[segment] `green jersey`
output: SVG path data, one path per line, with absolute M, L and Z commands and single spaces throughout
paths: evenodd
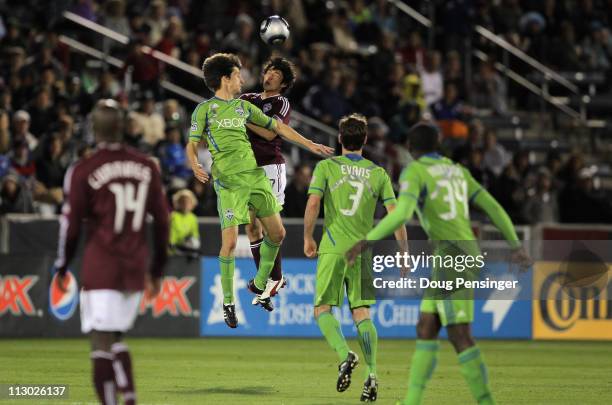
M 319 253 L 330 253 L 343 254 L 357 242 L 365 238 L 366 234 L 372 229 L 377 201 L 381 200 L 385 206 L 396 204 L 395 196 L 389 176 L 384 169 L 356 154 L 348 154 L 343 156 L 329 158 L 318 163 L 314 171 L 308 193 L 321 196 L 324 200 L 324 217 L 325 229 L 319 248 Z
M 257 107 L 248 101 L 239 99 L 224 100 L 217 97 L 214 97 L 199 104 L 195 109 L 192 115 L 189 140 L 199 142 L 205 137 L 213 159 L 212 173 L 214 177 L 218 178 L 252 170 L 258 167 L 246 130 L 246 124 L 251 123 L 269 129 L 275 129 L 276 121 L 266 115 Z
M 469 212 L 469 204 L 482 189 L 481 185 L 474 179 L 466 168 L 436 153 L 432 153 L 423 156 L 409 164 L 403 171 L 400 177 L 400 197 L 407 196 L 417 200 L 417 212 L 422 226 L 431 240 L 446 240 L 455 241 L 476 239 L 471 227 Z

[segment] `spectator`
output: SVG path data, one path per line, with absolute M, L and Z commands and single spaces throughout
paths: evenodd
M 163 171 L 169 180 L 177 179 L 186 183 L 193 173 L 187 163 L 187 158 L 184 145 L 181 141 L 181 133 L 178 127 L 174 126 L 166 127 L 166 139 L 157 146 L 157 155 L 160 161 Z
M 401 106 L 399 111 L 391 119 L 389 136 L 392 141 L 397 144 L 402 144 L 406 142 L 408 130 L 421 119 L 421 109 L 419 105 L 413 102 L 406 102 Z
M 116 32 L 125 36 L 129 37 L 131 33 L 129 22 L 125 14 L 125 2 L 122 0 L 108 0 L 104 6 L 103 25 Z
M 400 48 L 400 52 L 402 59 L 403 63 L 410 66 L 414 70 L 416 70 L 418 66 L 422 66 L 424 62 L 425 58 L 426 50 L 422 43 L 422 37 L 418 31 L 411 31 L 408 36 L 408 41 L 405 47 Z
M 594 183 L 593 179 L 594 171 L 592 168 L 584 167 L 578 171 L 575 181 L 566 185 L 559 198 L 560 212 L 561 221 L 567 223 L 572 223 L 607 224 L 612 223 L 612 207 L 608 199 L 594 188 Z
M 440 53 L 436 51 L 433 51 L 428 53 L 425 59 L 425 62 L 422 68 L 418 67 L 425 99 L 427 105 L 429 106 L 439 101 L 443 96 L 443 77 L 440 69 L 441 61 L 441 57 Z
M 221 45 L 221 49 L 225 51 L 246 54 L 254 60 L 258 60 L 259 48 L 259 42 L 255 35 L 255 31 L 254 22 L 252 18 L 246 14 L 240 14 L 236 17 L 234 30 L 225 37 Z
M 37 137 L 33 135 L 30 131 L 30 115 L 27 111 L 19 110 L 14 114 L 13 119 L 13 143 L 20 141 L 24 141 L 29 149 L 33 150 L 37 147 L 38 143 Z
M 134 118 L 138 121 L 143 133 L 143 141 L 153 147 L 161 140 L 164 138 L 165 124 L 162 115 L 155 111 L 155 100 L 152 93 L 146 92 L 141 100 L 140 107 L 140 111 L 134 113 Z
M 340 118 L 348 113 L 350 108 L 348 101 L 344 97 L 341 92 L 340 86 L 342 81 L 342 75 L 340 69 L 336 69 L 329 72 L 328 73 L 323 84 L 313 86 L 306 95 L 303 102 L 305 107 L 316 117 L 328 125 L 335 125 Z
M 465 108 L 459 97 L 456 86 L 452 83 L 446 83 L 444 87 L 444 94 L 442 99 L 432 105 L 431 108 L 432 113 L 436 120 L 462 120 L 464 116 Z
M 552 187 L 551 174 L 545 167 L 539 170 L 537 177 L 536 187 L 529 190 L 524 209 L 524 218 L 528 224 L 559 222 L 559 213 L 556 193 Z
M 574 27 L 570 21 L 563 21 L 560 26 L 561 33 L 560 37 L 554 38 L 550 47 L 549 58 L 551 64 L 559 69 L 567 71 L 575 71 L 582 70 L 584 66 L 582 59 L 583 55 L 582 47 L 577 44 L 576 40 Z
M 93 91 L 92 98 L 95 100 L 107 98 L 115 98 L 119 93 L 120 88 L 115 78 L 111 72 L 107 70 L 103 70 L 105 71 L 100 72 L 97 85 L 94 92 Z M 90 108 L 92 106 L 87 106 Z
M 593 22 L 591 29 L 591 33 L 589 38 L 585 39 L 583 46 L 587 68 L 593 71 L 607 71 L 610 69 L 612 60 L 612 41 L 610 38 L 610 34 L 609 29 L 605 28 L 600 22 Z
M 451 83 L 456 87 L 459 99 L 465 100 L 466 93 L 465 88 L 465 79 L 462 67 L 460 54 L 456 51 L 452 51 L 447 54 L 446 59 L 446 67 L 444 71 L 444 83 Z
M 183 39 L 183 35 L 182 21 L 177 17 L 175 16 L 170 18 L 167 26 L 162 37 L 156 46 L 156 49 L 175 58 L 180 58 L 180 46 Z
M 421 114 L 427 110 L 427 106 L 424 95 L 423 91 L 422 82 L 420 78 L 416 73 L 410 73 L 405 76 L 403 82 L 401 104 L 409 103 L 417 105 Z
M 295 169 L 293 180 L 286 188 L 286 202 L 284 206 L 284 216 L 289 217 L 303 217 L 304 215 L 306 204 L 308 198 L 307 193 L 310 182 L 312 178 L 312 169 L 309 165 L 303 164 Z
M 171 254 L 182 255 L 192 259 L 197 259 L 200 255 L 200 240 L 199 227 L 197 219 L 193 212 L 197 201 L 195 195 L 189 189 L 182 189 L 174 194 L 172 198 L 174 211 L 171 213 L 170 222 L 170 232 L 169 241 Z
M 510 159 L 510 155 L 503 146 L 498 143 L 496 134 L 494 130 L 490 129 L 486 131 L 485 138 L 485 143 L 483 159 L 483 166 L 490 171 L 496 176 L 498 176 L 502 173 L 503 169 L 508 163 Z
M 32 132 L 36 138 L 40 139 L 49 128 L 49 123 L 53 122 L 58 118 L 55 111 L 50 90 L 46 87 L 42 87 L 37 90 L 34 102 L 28 110 L 31 118 L 30 127 Z
M 523 13 L 522 12 L 519 0 L 502 0 L 500 5 L 494 7 L 492 13 L 496 28 L 496 32 L 500 34 L 517 31 L 519 27 L 519 21 Z
M 155 44 L 159 42 L 168 24 L 166 13 L 167 12 L 166 3 L 164 0 L 153 0 L 150 5 L 150 10 L 148 18 L 146 19 L 146 23 L 150 29 L 150 37 L 151 43 Z
M 11 165 L 14 171 L 18 174 L 25 179 L 29 179 L 33 177 L 36 173 L 36 167 L 34 162 L 31 157 L 31 153 L 26 142 L 23 140 L 14 140 L 13 145 L 11 156 Z
M 456 147 L 452 153 L 453 160 L 464 165 L 468 165 L 471 153 L 473 149 L 482 148 L 483 146 L 483 136 L 485 129 L 482 123 L 479 119 L 473 119 L 468 125 L 468 132 L 467 139 L 460 145 Z M 484 150 L 483 152 L 482 151 L 484 157 Z
M 152 91 L 155 96 L 158 96 L 160 92 L 159 85 L 159 70 L 158 61 L 149 54 L 144 52 L 144 46 L 149 44 L 148 38 L 144 40 L 138 40 L 130 45 L 129 52 L 124 65 L 121 71 L 121 75 L 124 75 L 126 71 L 130 68 L 132 69 L 132 80 L 139 86 L 141 91 Z
M 491 109 L 498 114 L 505 114 L 507 111 L 506 88 L 505 83 L 497 73 L 492 63 L 482 62 L 479 69 L 479 74 L 475 77 L 473 82 L 472 103 L 475 107 L 483 109 Z
M 347 10 L 342 7 L 336 11 L 332 30 L 334 41 L 334 45 L 340 50 L 346 52 L 356 52 L 358 48 L 358 44 L 354 36 Z
M 483 154 L 481 148 L 473 148 L 470 152 L 467 163 L 466 167 L 470 172 L 474 179 L 480 183 L 484 187 L 491 192 L 494 192 L 493 189 L 495 185 L 495 175 L 487 168 L 483 164 Z
M 36 178 L 48 189 L 59 188 L 60 190 L 63 186 L 63 180 L 67 167 L 62 161 L 63 147 L 62 139 L 59 134 L 53 134 L 47 142 L 43 144 L 45 149 L 36 161 Z
M 2 177 L 0 192 L 0 215 L 11 213 L 34 213 L 34 207 L 31 192 L 22 183 L 17 175 L 11 173 Z

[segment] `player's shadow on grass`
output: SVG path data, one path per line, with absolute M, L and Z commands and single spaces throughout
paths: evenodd
M 209 395 L 213 394 L 242 395 L 270 395 L 275 392 L 273 388 L 265 386 L 252 386 L 248 387 L 234 388 L 220 387 L 216 387 L 206 388 L 187 390 L 182 390 L 166 391 L 166 392 L 179 394 L 190 395 Z

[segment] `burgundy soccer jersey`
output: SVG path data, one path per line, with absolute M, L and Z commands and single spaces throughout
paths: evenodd
M 161 276 L 166 261 L 169 226 L 169 215 L 158 168 L 147 156 L 131 148 L 118 144 L 103 144 L 92 156 L 79 162 L 68 170 L 65 180 L 65 201 L 61 220 L 57 267 L 67 266 L 74 257 L 79 239 L 80 230 L 85 225 L 87 232 L 80 279 L 84 289 L 143 290 L 146 271 L 149 265 L 152 276 Z M 152 215 L 154 222 L 154 254 L 151 261 L 145 233 L 147 212 Z
M 285 163 L 284 159 L 281 153 L 282 139 L 278 136 L 269 141 L 259 136 L 247 128 L 247 132 L 253 149 L 258 166 L 263 166 L 273 164 L 278 164 Z M 258 107 L 267 115 L 271 117 L 280 119 L 285 124 L 289 123 L 291 108 L 289 101 L 284 97 L 280 95 L 273 96 L 263 99 L 261 93 L 245 93 L 240 98 L 248 101 Z

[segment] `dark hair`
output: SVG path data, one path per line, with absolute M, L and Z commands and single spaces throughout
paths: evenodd
M 277 70 L 281 72 L 283 77 L 281 84 L 285 86 L 281 89 L 281 94 L 287 91 L 294 85 L 296 78 L 296 73 L 295 66 L 292 62 L 285 58 L 279 57 L 275 57 L 266 62 L 263 68 L 264 75 L 268 70 L 272 69 Z
M 96 138 L 101 141 L 116 142 L 121 141 L 123 137 L 123 130 L 125 117 L 122 110 L 117 102 L 111 99 L 102 99 L 97 102 L 92 114 L 93 127 Z
M 204 80 L 207 87 L 212 91 L 218 90 L 221 86 L 221 81 L 222 77 L 230 77 L 234 67 L 241 68 L 242 66 L 240 60 L 236 55 L 227 53 L 218 53 L 205 59 L 202 68 Z
M 348 116 L 342 117 L 339 122 L 340 140 L 341 143 L 346 150 L 353 151 L 359 150 L 363 147 L 367 133 L 367 119 L 363 115 L 354 113 Z
M 437 150 L 439 146 L 439 131 L 434 125 L 427 123 L 416 123 L 408 132 L 408 138 L 411 150 L 426 153 L 433 152 Z

